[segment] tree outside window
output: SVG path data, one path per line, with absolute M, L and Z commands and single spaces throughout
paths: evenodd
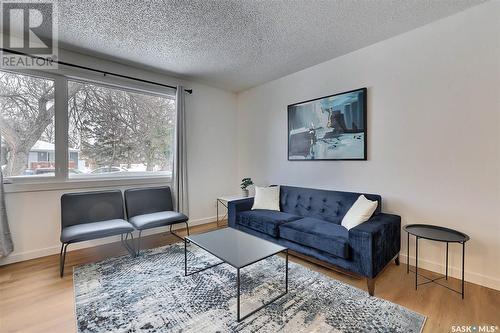
M 75 81 L 68 81 L 68 92 L 70 97 L 68 101 L 69 119 L 69 147 L 80 152 L 77 165 L 70 163 L 70 168 L 76 168 L 87 176 L 110 175 L 139 175 L 151 173 L 171 174 L 173 158 L 173 148 L 175 125 L 175 103 L 173 99 L 163 96 L 134 92 L 91 83 Z M 81 177 L 81 174 L 70 174 L 70 176 Z
M 47 156 L 50 152 L 54 153 L 55 136 L 54 117 L 54 90 L 55 86 L 53 80 L 5 72 L 0 72 L 0 109 L 1 159 L 0 164 L 5 177 L 37 175 L 35 170 L 42 168 L 49 170 L 54 168 L 54 163 L 40 157 Z
M 82 81 L 67 80 L 68 95 L 67 100 L 68 130 L 68 171 L 69 178 L 138 176 L 157 175 L 172 175 L 175 124 L 175 100 L 167 95 L 152 94 Z M 23 176 L 54 176 L 55 164 L 55 122 L 54 103 L 55 85 L 54 80 L 27 75 L 0 71 L 0 125 L 2 157 L 0 163 L 4 176 L 8 178 Z

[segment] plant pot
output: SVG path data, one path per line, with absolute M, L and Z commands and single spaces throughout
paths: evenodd
M 249 195 L 249 190 L 247 189 L 242 189 L 242 196 L 244 197 L 248 197 Z

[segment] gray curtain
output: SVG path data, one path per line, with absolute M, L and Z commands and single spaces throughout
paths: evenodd
M 180 86 L 177 86 L 176 103 L 177 114 L 176 121 L 176 145 L 174 167 L 174 186 L 177 211 L 189 215 L 188 198 L 187 160 L 186 128 L 185 93 L 184 87 Z
M 0 167 L 0 257 L 4 257 L 10 254 L 13 250 L 13 244 L 7 217 L 7 214 L 5 202 L 3 179 L 3 175 Z

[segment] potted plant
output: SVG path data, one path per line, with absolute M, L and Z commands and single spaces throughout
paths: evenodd
M 249 193 L 248 186 L 250 186 L 254 184 L 251 178 L 243 178 L 240 186 L 242 190 L 242 193 L 244 197 L 248 197 Z

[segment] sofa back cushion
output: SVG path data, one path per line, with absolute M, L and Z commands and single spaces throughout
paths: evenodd
M 362 194 L 368 199 L 374 201 L 378 201 L 378 206 L 373 215 L 380 213 L 381 209 L 381 198 L 379 195 L 371 194 L 348 192 L 335 191 L 286 186 L 280 186 L 280 208 L 282 212 L 305 217 L 311 217 L 335 223 L 340 224 L 344 216 L 357 199 Z

